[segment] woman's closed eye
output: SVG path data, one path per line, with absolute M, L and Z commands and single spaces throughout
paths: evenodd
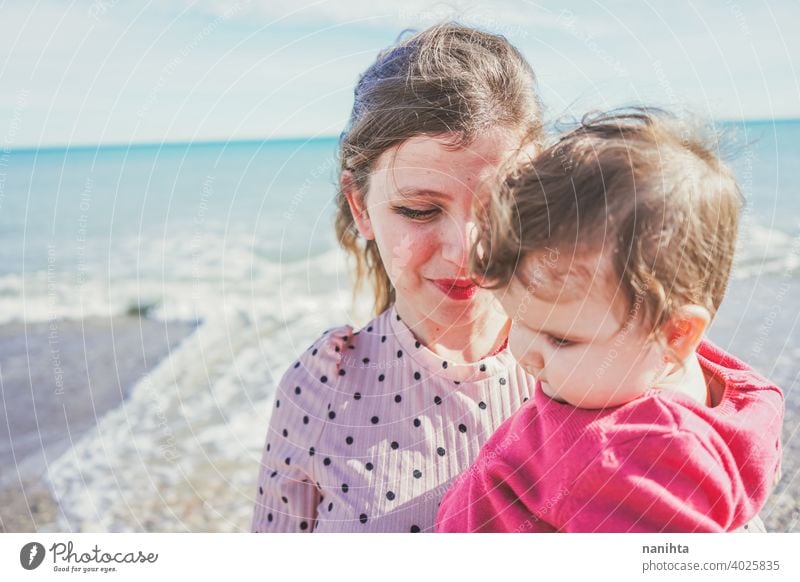
M 430 219 L 440 212 L 441 209 L 437 207 L 425 209 L 421 209 L 399 206 L 401 207 L 394 207 L 394 211 L 401 215 L 416 221 L 424 221 Z

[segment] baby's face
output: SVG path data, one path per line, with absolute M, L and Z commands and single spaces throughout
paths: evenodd
M 510 349 L 523 368 L 539 380 L 542 391 L 552 398 L 582 408 L 594 409 L 621 405 L 638 397 L 662 378 L 666 368 L 665 352 L 659 343 L 648 339 L 648 333 L 637 317 L 630 318 L 629 314 L 640 310 L 642 306 L 622 307 L 621 292 L 613 300 L 615 289 L 608 285 L 607 265 L 600 261 L 582 263 L 589 275 L 568 274 L 564 280 L 554 283 L 534 266 L 548 260 L 545 254 L 527 262 L 523 267 L 524 279 L 531 282 L 527 287 L 515 279 L 509 286 L 496 293 L 512 322 L 509 340 Z

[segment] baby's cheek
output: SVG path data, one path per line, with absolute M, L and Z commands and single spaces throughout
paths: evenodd
M 596 376 L 603 377 L 616 365 L 621 358 L 626 358 L 624 350 L 620 350 L 617 346 L 609 346 L 607 349 L 599 350 L 595 356 L 593 363 L 594 372 Z

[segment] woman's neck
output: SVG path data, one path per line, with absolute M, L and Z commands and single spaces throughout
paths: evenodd
M 417 339 L 429 349 L 441 357 L 453 363 L 470 363 L 478 361 L 501 349 L 507 340 L 511 321 L 499 306 L 486 310 L 476 316 L 461 318 L 465 321 L 448 324 L 442 324 L 412 310 L 404 309 L 401 303 L 395 306 L 398 314 Z

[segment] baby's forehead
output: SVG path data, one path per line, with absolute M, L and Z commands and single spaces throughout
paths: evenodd
M 511 317 L 531 329 L 545 331 L 553 335 L 575 338 L 585 341 L 589 338 L 609 339 L 625 325 L 627 306 L 622 290 L 608 282 L 615 279 L 612 266 L 603 259 L 580 260 L 576 257 L 570 261 L 563 253 L 546 252 L 535 257 L 525 257 L 517 275 L 507 287 L 498 291 L 504 308 Z
M 548 247 L 525 258 L 518 269 L 514 282 L 520 290 L 537 298 L 552 303 L 569 303 L 582 300 L 589 297 L 614 302 L 619 285 L 615 281 L 613 264 L 606 254 L 579 249 L 566 250 Z

